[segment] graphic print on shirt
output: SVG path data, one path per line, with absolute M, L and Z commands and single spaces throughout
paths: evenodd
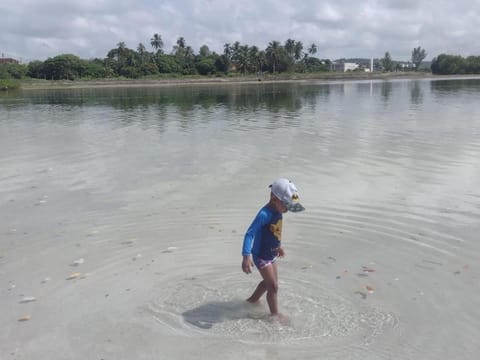
M 280 241 L 281 241 L 282 227 L 282 219 L 280 219 L 274 224 L 270 224 L 270 230 L 275 237 Z

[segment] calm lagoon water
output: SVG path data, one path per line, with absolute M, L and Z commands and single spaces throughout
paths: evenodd
M 450 79 L 319 83 L 314 82 L 30 91 L 0 94 L 0 299 L 1 311 L 0 358 L 5 359 L 52 359 L 51 355 L 74 359 L 270 358 L 353 359 L 477 359 L 480 354 L 480 266 L 480 79 Z M 295 181 L 307 212 L 285 215 L 283 241 L 287 256 L 279 261 L 280 307 L 292 320 L 286 325 L 270 321 L 266 304 L 251 308 L 243 302 L 259 280 L 258 274 L 244 275 L 240 269 L 243 233 L 268 197 L 268 184 L 281 175 Z M 29 321 L 17 320 L 28 313 Z

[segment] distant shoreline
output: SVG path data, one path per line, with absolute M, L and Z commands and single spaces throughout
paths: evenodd
M 431 73 L 419 72 L 394 72 L 390 73 L 331 73 L 309 74 L 285 74 L 273 75 L 269 74 L 260 79 L 255 76 L 213 77 L 192 77 L 149 79 L 109 79 L 87 80 L 39 80 L 41 79 L 23 80 L 19 83 L 22 90 L 49 89 L 69 89 L 92 88 L 137 87 L 157 87 L 172 86 L 195 85 L 218 85 L 239 84 L 296 82 L 323 81 L 327 82 L 336 81 L 384 80 L 394 80 L 403 79 L 407 80 L 416 79 L 439 79 L 462 78 L 480 78 L 480 75 L 432 75 Z

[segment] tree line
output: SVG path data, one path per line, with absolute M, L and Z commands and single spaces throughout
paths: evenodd
M 458 74 L 480 74 L 480 56 L 469 56 L 465 58 L 457 55 L 452 55 L 442 54 L 432 60 L 431 69 L 433 74 L 445 75 Z
M 192 75 L 227 76 L 255 74 L 261 76 L 266 73 L 274 74 L 287 72 L 302 73 L 326 72 L 331 70 L 331 61 L 327 59 L 320 59 L 314 56 L 317 52 L 317 46 L 313 43 L 305 48 L 301 41 L 288 39 L 283 43 L 272 41 L 263 49 L 238 42 L 224 44 L 222 54 L 211 51 L 207 45 L 202 45 L 197 55 L 183 37 L 179 37 L 170 52 L 166 53 L 161 35 L 154 33 L 150 40 L 150 52 L 143 43 L 139 43 L 135 49 L 128 48 L 125 42 L 119 42 L 116 47 L 110 50 L 103 59 L 98 58 L 86 60 L 72 54 L 62 54 L 43 61 L 36 60 L 26 64 L 0 64 L 0 79 L 21 79 L 27 77 L 51 80 L 63 80 L 117 78 L 156 78 L 165 74 L 174 75 Z M 478 57 L 470 57 L 466 59 L 456 56 L 442 54 L 432 62 L 432 72 L 440 74 L 469 73 L 480 73 Z M 379 62 L 383 71 L 418 70 L 427 53 L 419 46 L 412 50 L 411 69 L 402 68 L 399 63 L 392 60 L 388 51 Z
M 219 54 L 209 49 L 207 45 L 201 46 L 198 54 L 188 45 L 183 37 L 178 38 L 170 53 L 165 53 L 163 40 L 159 34 L 154 34 L 149 43 L 154 50 L 149 52 L 143 43 L 139 43 L 136 49 L 128 48 L 124 42 L 118 43 L 115 48 L 108 51 L 105 59 L 98 59 L 84 60 L 73 54 L 64 54 L 42 61 L 33 61 L 26 65 L 9 64 L 4 70 L 10 77 L 19 78 L 27 76 L 35 78 L 54 80 L 66 79 L 71 80 L 82 78 L 108 78 L 112 77 L 141 78 L 150 76 L 154 77 L 163 74 L 198 75 L 261 74 L 265 73 L 298 72 L 311 72 L 330 71 L 330 60 L 321 60 L 313 56 L 317 51 L 316 45 L 312 44 L 306 49 L 301 41 L 289 39 L 283 44 L 277 41 L 271 41 L 264 50 L 238 42 L 232 44 L 226 43 L 223 47 L 223 53 Z M 0 70 L 0 79 L 2 74 Z
M 420 69 L 421 64 L 427 55 L 426 50 L 419 46 L 414 48 L 411 55 L 411 69 L 417 71 Z M 396 64 L 392 59 L 390 53 L 387 51 L 384 56 L 380 62 L 384 71 L 388 72 L 395 71 L 400 71 L 405 69 L 402 68 L 402 64 L 398 62 Z

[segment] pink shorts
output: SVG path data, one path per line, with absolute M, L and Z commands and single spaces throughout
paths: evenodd
M 255 266 L 259 269 L 261 269 L 272 264 L 276 261 L 276 258 L 274 258 L 270 260 L 266 260 L 253 255 L 253 259 Z

